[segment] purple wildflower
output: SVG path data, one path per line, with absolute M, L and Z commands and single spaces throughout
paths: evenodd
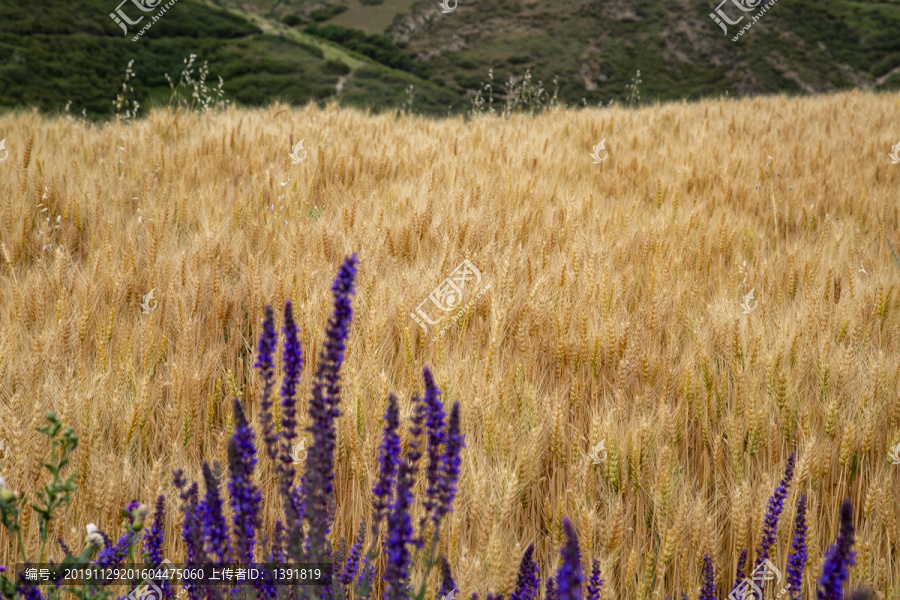
M 852 504 L 849 499 L 845 499 L 841 507 L 840 524 L 840 532 L 835 544 L 832 544 L 826 554 L 822 575 L 819 581 L 817 596 L 817 600 L 841 600 L 843 596 L 843 584 L 848 578 L 848 567 L 854 564 L 855 552 L 850 551 L 854 544 L 854 528 L 852 516 Z
M 57 541 L 61 549 L 62 549 L 66 556 L 72 556 L 73 554 L 71 550 L 64 541 L 61 537 L 57 537 Z
M 99 552 L 97 558 L 97 568 L 108 568 L 117 566 L 127 555 L 134 533 L 130 530 L 121 536 L 115 545 L 108 545 Z
M 388 399 L 388 404 L 384 417 L 384 431 L 379 460 L 380 464 L 379 474 L 373 489 L 373 504 L 374 512 L 372 530 L 374 539 L 378 536 L 380 524 L 391 501 L 395 478 L 400 455 L 400 441 L 398 433 L 399 423 L 399 412 L 396 395 L 390 393 Z
M 413 486 L 415 469 L 408 461 L 408 456 L 399 460 L 395 499 L 387 518 L 387 539 L 385 543 L 385 549 L 387 557 L 383 579 L 387 584 L 384 596 L 384 600 L 404 600 L 408 594 L 408 578 L 411 559 L 408 546 L 413 543 L 413 530 L 409 512 L 413 500 L 411 491 Z
M 296 406 L 295 393 L 303 363 L 302 351 L 292 310 L 292 304 L 290 300 L 285 302 L 284 316 L 284 342 L 282 360 L 285 373 L 281 391 L 282 405 L 280 458 L 282 465 L 281 470 L 284 475 L 281 480 L 282 493 L 285 499 L 289 498 L 289 491 L 295 472 L 293 467 L 292 448 L 294 440 L 297 436 Z M 292 503 L 291 509 L 295 514 L 297 507 Z M 295 519 L 296 515 L 290 514 L 289 519 Z
M 154 521 L 151 527 L 145 530 L 143 541 L 146 562 L 152 567 L 158 567 L 163 560 L 162 551 L 165 515 L 165 506 L 164 508 L 165 497 L 161 493 L 156 500 L 154 512 Z M 173 593 L 171 585 L 166 578 L 154 581 L 163 591 L 164 598 L 169 599 L 173 598 Z
M 599 563 L 596 559 L 592 561 L 592 571 L 590 580 L 586 588 L 588 597 L 587 600 L 600 600 L 600 594 L 604 580 L 600 578 L 600 568 Z
M 698 600 L 716 600 L 716 592 L 714 568 L 708 553 L 706 553 L 704 557 L 704 564 L 703 583 Z
M 359 531 L 354 543 L 351 547 L 340 575 L 340 580 L 343 585 L 350 585 L 355 577 L 359 567 L 361 553 L 364 540 L 365 530 L 365 522 L 363 521 L 360 525 Z
M 439 526 L 440 515 L 436 510 L 440 503 L 439 495 L 443 461 L 442 449 L 446 441 L 446 434 L 445 414 L 443 404 L 438 398 L 440 392 L 435 384 L 431 371 L 425 366 L 423 373 L 426 388 L 424 400 L 427 411 L 426 429 L 427 435 L 427 451 L 428 461 L 426 469 L 426 476 L 427 486 L 424 504 L 425 511 L 421 519 L 419 529 L 423 532 L 426 519 L 431 515 L 436 524 L 435 535 Z
M 268 457 L 274 462 L 277 458 L 277 449 L 276 444 L 279 437 L 273 428 L 273 422 L 271 394 L 274 383 L 273 355 L 277 344 L 277 337 L 274 326 L 274 314 L 271 306 L 266 306 L 262 329 L 257 348 L 257 360 L 254 366 L 258 371 L 263 384 L 260 402 L 260 413 L 259 417 L 262 430 L 262 437 Z M 276 470 L 280 475 L 280 465 L 276 462 L 274 466 Z
M 553 576 L 549 576 L 546 582 L 545 596 L 545 600 L 557 600 L 558 597 L 555 580 Z
M 560 551 L 561 562 L 556 575 L 557 596 L 558 600 L 581 600 L 582 594 L 583 576 L 577 535 L 574 527 L 568 518 L 564 518 L 562 524 L 564 533 L 566 537 L 566 542 Z
M 460 409 L 459 402 L 454 402 L 450 412 L 445 449 L 439 497 L 440 501 L 437 507 L 437 519 L 451 511 L 451 506 L 457 491 L 456 484 L 459 478 L 461 462 L 460 455 L 461 449 L 465 447 L 464 441 L 464 435 L 460 433 Z
M 533 600 L 536 596 L 538 588 L 539 580 L 537 576 L 538 572 L 538 568 L 533 559 L 534 544 L 532 543 L 527 548 L 520 563 L 516 586 L 509 600 Z
M 807 508 L 807 496 L 802 494 L 797 505 L 797 514 L 795 520 L 794 535 L 792 543 L 792 552 L 788 555 L 787 572 L 787 582 L 790 586 L 789 591 L 790 599 L 799 600 L 802 588 L 802 576 L 807 557 L 807 550 L 806 539 L 807 529 L 805 517 Z
M 256 532 L 259 527 L 259 510 L 261 502 L 261 493 L 252 481 L 253 472 L 257 461 L 254 434 L 245 417 L 240 401 L 236 397 L 234 401 L 235 419 L 235 431 L 228 444 L 228 461 L 231 476 L 228 485 L 233 513 L 233 523 L 236 542 L 236 559 L 246 563 L 252 563 L 256 539 Z
M 284 533 L 284 528 L 280 519 L 276 520 L 273 536 L 271 552 L 271 561 L 274 563 L 280 563 L 284 561 L 283 553 Z
M 363 558 L 356 584 L 357 589 L 356 598 L 368 598 L 368 596 L 375 578 L 375 565 L 370 563 L 368 555 L 364 555 Z
M 24 579 L 24 571 L 20 575 L 20 584 L 16 586 L 17 591 L 21 594 L 24 600 L 44 600 L 39 587 L 32 582 L 29 582 Z
M 209 562 L 205 550 L 201 519 L 199 515 L 198 488 L 197 483 L 192 483 L 188 488 L 181 470 L 175 470 L 173 480 L 175 485 L 179 490 L 179 495 L 182 502 L 181 510 L 184 515 L 184 521 L 182 527 L 182 537 L 185 543 L 187 551 L 186 562 L 186 567 L 192 567 Z M 197 600 L 201 599 L 200 585 L 192 585 L 189 591 L 190 600 Z M 185 578 L 184 583 L 191 583 L 190 578 Z
M 779 518 L 784 506 L 784 501 L 788 493 L 794 470 L 794 451 L 788 457 L 784 477 L 769 500 L 765 517 L 763 534 L 755 560 L 754 569 L 769 557 L 768 551 L 775 542 Z
M 222 502 L 219 492 L 219 486 L 208 464 L 205 460 L 201 466 L 207 496 L 199 503 L 199 512 L 202 523 L 202 528 L 206 539 L 208 551 L 215 554 L 220 562 L 224 563 L 228 561 L 231 551 L 228 529 L 222 510 Z
M 445 557 L 441 555 L 441 585 L 438 594 L 443 597 L 450 593 L 452 591 L 456 589 L 456 585 L 452 576 L 452 572 L 449 563 Z
M 343 261 L 333 285 L 334 311 L 327 325 L 324 345 L 319 354 L 309 407 L 309 414 L 313 422 L 307 429 L 313 436 L 313 443 L 308 454 L 304 487 L 306 494 L 306 518 L 309 524 L 308 544 L 311 562 L 329 562 L 331 553 L 328 538 L 334 501 L 333 479 L 334 453 L 336 442 L 335 420 L 340 414 L 338 407 L 340 400 L 340 370 L 344 357 L 345 344 L 352 315 L 350 296 L 354 294 L 354 283 L 358 261 L 355 254 Z

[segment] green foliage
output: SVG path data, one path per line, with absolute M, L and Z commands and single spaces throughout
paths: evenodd
M 48 424 L 36 429 L 50 440 L 50 456 L 48 461 L 39 463 L 51 474 L 51 479 L 38 493 L 37 502 L 31 506 L 37 516 L 41 545 L 40 555 L 36 563 L 43 564 L 53 513 L 60 507 L 69 503 L 77 486 L 74 482 L 77 474 L 71 474 L 64 480 L 61 475 L 68 464 L 70 455 L 78 447 L 78 438 L 71 427 L 64 427 L 53 411 L 45 413 Z M 29 560 L 24 545 L 20 520 L 28 498 L 10 489 L 4 479 L 0 476 L 0 521 L 10 537 L 17 538 L 21 563 L 36 562 Z M 87 563 L 96 550 L 96 546 L 88 544 L 79 555 L 68 554 L 56 567 L 62 567 Z M 0 573 L 0 592 L 6 598 L 15 598 L 18 594 L 15 583 L 4 573 Z M 58 600 L 62 590 L 47 584 L 48 589 L 44 596 L 50 600 Z M 98 596 L 88 594 L 88 590 L 81 589 L 74 592 L 80 600 L 87 600 Z
M 325 8 L 314 10 L 310 13 L 310 16 L 314 21 L 319 22 L 325 21 L 346 11 L 348 6 L 342 5 L 330 5 Z
M 362 31 L 333 24 L 327 24 L 323 26 L 313 24 L 306 27 L 304 32 L 336 43 L 348 49 L 368 57 L 388 67 L 408 71 L 412 69 L 412 58 L 396 46 L 391 39 L 383 35 L 369 35 Z

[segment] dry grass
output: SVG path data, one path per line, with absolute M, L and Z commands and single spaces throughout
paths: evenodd
M 888 131 L 900 94 L 852 94 L 803 99 L 773 98 L 561 113 L 528 118 L 431 121 L 342 110 L 234 110 L 202 116 L 161 112 L 131 124 L 89 127 L 76 120 L 10 115 L 0 118 L 10 154 L 0 173 L 0 436 L 9 443 L 2 469 L 12 488 L 33 492 L 46 440 L 33 430 L 51 408 L 82 438 L 73 466 L 80 473 L 77 497 L 55 533 L 79 547 L 88 521 L 116 533 L 118 509 L 134 497 L 146 502 L 168 491 L 167 545 L 175 549 L 178 519 L 168 481 L 175 467 L 197 480 L 202 459 L 223 461 L 231 416 L 227 398 L 239 393 L 256 411 L 259 382 L 251 367 L 264 305 L 293 300 L 307 362 L 299 390 L 307 390 L 331 305 L 329 286 L 342 257 L 357 250 L 361 260 L 339 426 L 336 531 L 349 539 L 367 512 L 388 390 L 405 399 L 421 389 L 421 366 L 432 365 L 446 400 L 461 400 L 468 449 L 445 549 L 463 592 L 509 591 L 522 550 L 534 540 L 543 572 L 556 565 L 562 516 L 574 519 L 585 555 L 602 561 L 605 599 L 698 592 L 703 552 L 713 556 L 720 591 L 731 582 L 740 550 L 758 545 L 765 505 L 793 448 L 799 461 L 773 555 L 784 567 L 798 495 L 810 495 L 810 552 L 805 597 L 835 534 L 840 499 L 853 499 L 860 543 L 851 583 L 873 581 L 886 598 L 900 598 L 900 466 L 891 466 L 886 451 L 900 440 L 900 275 L 883 240 L 886 233 L 898 242 L 900 169 L 885 156 L 899 132 Z M 410 312 L 466 257 L 492 286 L 465 317 L 435 343 L 409 317 Z M 260 469 L 269 525 L 279 506 L 270 464 Z M 295 166 L 288 159 L 289 145 L 304 136 L 310 155 Z M 595 467 L 585 454 L 605 438 L 607 461 Z M 593 165 L 589 151 L 604 136 L 610 159 Z M 759 306 L 746 316 L 738 304 L 752 288 Z M 153 287 L 159 304 L 143 315 L 139 303 Z M 0 564 L 16 560 L 8 540 L 0 540 Z

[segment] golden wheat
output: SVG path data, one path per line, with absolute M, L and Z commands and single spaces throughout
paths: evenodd
M 71 547 L 81 547 L 88 521 L 116 533 L 119 507 L 166 492 L 168 558 L 179 560 L 177 505 L 170 482 L 175 468 L 198 480 L 202 460 L 225 462 L 224 441 L 234 426 L 228 397 L 241 397 L 255 420 L 260 385 L 252 367 L 263 307 L 292 299 L 306 361 L 299 389 L 308 389 L 330 308 L 329 285 L 341 258 L 355 250 L 362 259 L 344 373 L 337 456 L 335 539 L 352 537 L 368 511 L 387 392 L 405 399 L 421 388 L 421 366 L 432 366 L 446 402 L 461 401 L 466 439 L 459 496 L 442 545 L 465 592 L 510 591 L 521 549 L 534 541 L 543 576 L 557 564 L 561 516 L 570 515 L 580 532 L 586 568 L 595 557 L 605 570 L 604 598 L 696 593 L 706 550 L 714 560 L 719 590 L 731 584 L 738 554 L 759 544 L 765 506 L 792 448 L 798 451 L 798 468 L 772 555 L 784 566 L 797 497 L 809 495 L 810 553 L 804 596 L 810 597 L 823 552 L 835 537 L 840 498 L 855 501 L 860 553 L 851 582 L 871 582 L 890 599 L 900 595 L 899 470 L 886 455 L 900 439 L 900 276 L 882 241 L 900 231 L 896 194 L 900 173 L 884 155 L 892 142 L 883 135 L 900 104 L 900 94 L 854 94 L 797 99 L 779 97 L 660 105 L 633 112 L 618 108 L 526 116 L 428 121 L 396 113 L 373 116 L 336 107 L 293 109 L 230 110 L 202 115 L 156 111 L 141 121 L 94 126 L 66 117 L 38 119 L 8 144 L 16 159 L 0 165 L 0 437 L 7 441 L 2 472 L 11 487 L 34 496 L 46 447 L 33 429 L 52 408 L 74 427 L 82 442 L 72 463 L 80 487 L 56 531 Z M 435 342 L 408 316 L 463 258 L 475 264 L 491 287 Z M 269 460 L 258 468 L 268 528 L 279 512 Z M 291 165 L 287 143 L 306 135 L 310 158 Z M 609 161 L 592 165 L 589 150 L 608 131 Z M 0 539 L 0 563 L 16 562 L 15 547 Z M 27 115 L 6 114 L 1 128 L 16 131 Z M 601 439 L 607 444 L 603 465 L 586 456 Z M 146 315 L 139 306 L 152 288 L 159 305 Z M 739 303 L 753 289 L 756 307 L 745 315 Z M 28 520 L 25 541 L 34 549 L 38 531 Z

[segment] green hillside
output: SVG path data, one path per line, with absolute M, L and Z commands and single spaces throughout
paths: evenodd
M 109 15 L 117 8 L 115 0 L 52 0 L 37 6 L 7 3 L 0 5 L 0 107 L 34 106 L 55 111 L 70 102 L 72 111 L 97 116 L 110 115 L 128 62 L 134 58 L 134 95 L 143 107 L 169 98 L 168 74 L 176 80 L 188 54 L 209 65 L 208 85 L 223 79 L 226 98 L 238 103 L 255 106 L 279 100 L 293 104 L 337 98 L 344 105 L 382 109 L 395 108 L 408 101 L 407 88 L 414 86 L 414 111 L 434 115 L 465 111 L 493 68 L 493 101 L 503 101 L 510 76 L 520 81 L 528 70 L 551 97 L 558 77 L 558 99 L 568 104 L 637 100 L 629 85 L 639 69 L 641 101 L 783 92 L 810 93 L 854 87 L 881 89 L 900 89 L 900 0 L 876 2 L 848 1 L 779 0 L 735 43 L 731 39 L 756 11 L 743 14 L 730 3 L 722 9 L 733 18 L 748 15 L 726 35 L 709 16 L 719 3 L 703 0 L 544 0 L 460 0 L 453 12 L 443 13 L 435 0 L 178 0 L 137 42 L 131 39 L 143 23 L 130 27 L 127 37 Z M 141 14 L 129 1 L 122 9 L 134 18 Z

